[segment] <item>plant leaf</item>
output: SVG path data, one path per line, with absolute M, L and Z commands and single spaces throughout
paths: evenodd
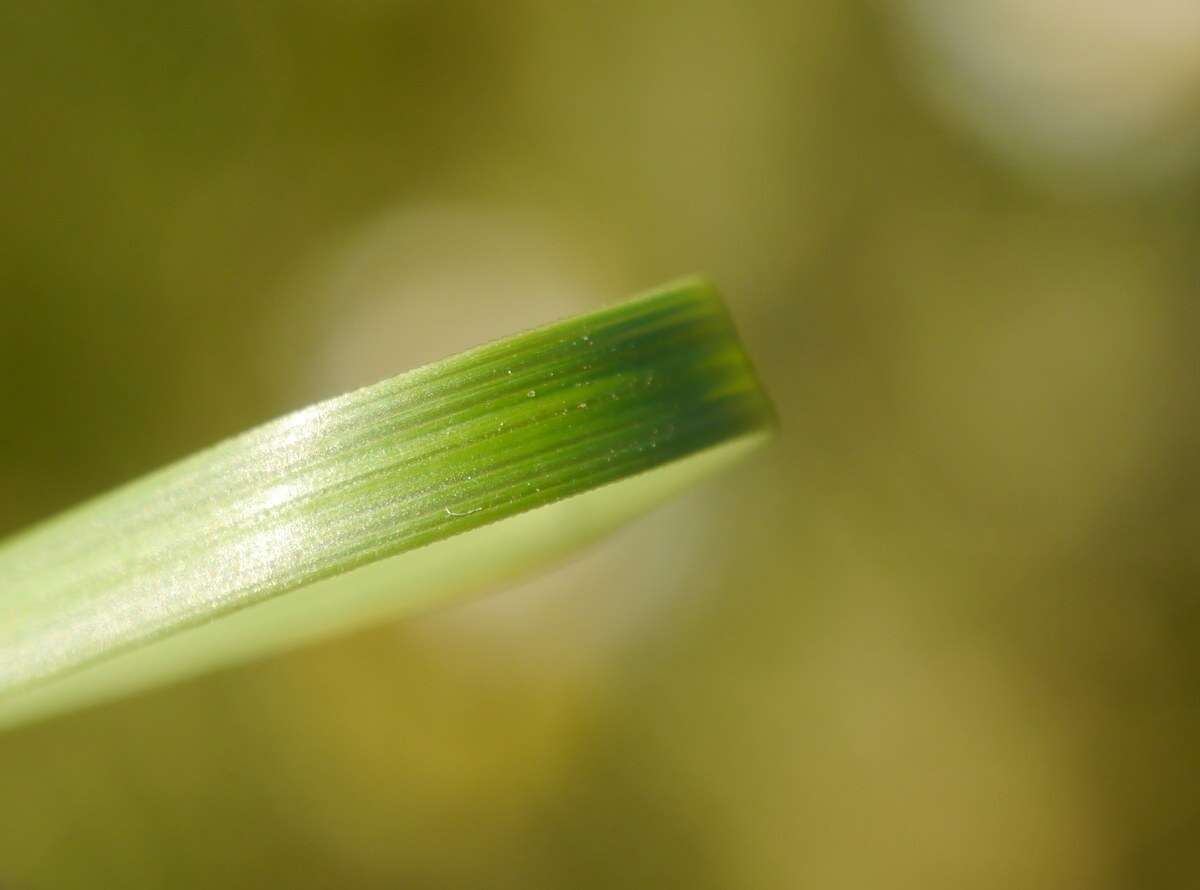
M 74 509 L 0 545 L 0 726 L 14 724 L 241 660 L 418 607 L 445 596 L 494 582 L 594 537 L 760 441 L 773 416 L 719 298 L 707 283 L 692 278 L 613 307 L 493 343 L 283 417 Z

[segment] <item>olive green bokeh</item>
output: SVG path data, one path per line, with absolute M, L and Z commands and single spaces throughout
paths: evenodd
M 0 882 L 20 887 L 613 887 L 1192 887 L 1200 875 L 1192 754 L 1200 745 L 1197 530 L 1195 353 L 1200 195 L 1193 177 L 1150 191 L 1025 176 L 913 87 L 922 60 L 894 29 L 899 2 L 457 3 L 304 0 L 296 3 L 10 3 L 0 14 L 0 195 L 0 528 L 9 533 L 262 421 L 419 363 L 699 268 L 720 284 L 781 414 L 774 448 L 534 585 L 0 737 Z

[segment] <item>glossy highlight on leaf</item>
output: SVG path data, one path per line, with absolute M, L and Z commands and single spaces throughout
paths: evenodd
M 288 415 L 145 477 L 0 544 L 0 725 L 29 719 L 260 654 L 413 607 L 452 592 L 484 584 L 604 530 L 660 496 L 668 478 L 645 472 L 727 443 L 759 439 L 773 416 L 719 297 L 706 282 L 690 278 L 619 305 L 502 340 Z M 557 526 L 503 537 L 501 520 L 562 501 Z M 608 494 L 604 507 L 582 526 L 565 511 L 585 493 Z M 619 480 L 641 486 L 614 497 Z

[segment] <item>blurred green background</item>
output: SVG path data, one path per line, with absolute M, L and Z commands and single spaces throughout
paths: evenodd
M 526 888 L 1193 887 L 1200 883 L 1200 669 L 1196 348 L 1200 309 L 1200 5 L 1193 0 L 842 0 L 599 4 L 309 0 L 282 3 L 49 0 L 0 9 L 0 526 L 4 533 L 282 412 L 480 342 L 700 270 L 722 286 L 783 417 L 773 449 L 529 584 L 395 625 L 0 736 L 0 887 Z

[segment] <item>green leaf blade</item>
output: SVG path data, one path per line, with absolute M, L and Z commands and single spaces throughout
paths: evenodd
M 30 711 L 21 700 L 68 681 L 117 659 L 136 664 L 140 653 L 193 628 L 211 628 L 180 662 L 206 668 L 205 647 L 213 651 L 212 665 L 227 663 L 217 629 L 249 607 L 282 599 L 380 561 L 405 563 L 393 557 L 625 479 L 770 427 L 773 415 L 718 296 L 707 283 L 693 278 L 607 309 L 490 344 L 281 418 L 95 500 L 0 545 L 0 724 L 8 703 L 15 712 Z M 284 644 L 294 635 L 259 630 L 263 652 Z M 147 684 L 180 671 L 162 658 L 156 670 L 145 670 Z M 298 640 L 320 629 L 289 615 L 284 623 L 307 627 Z M 241 657 L 256 654 L 253 634 Z

